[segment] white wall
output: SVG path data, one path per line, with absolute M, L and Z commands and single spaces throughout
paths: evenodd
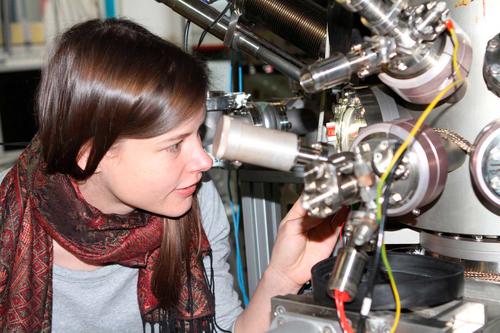
M 154 33 L 178 45 L 182 44 L 184 24 L 184 19 L 165 5 L 154 0 L 117 0 L 117 15 L 120 16 L 126 17 L 144 26 L 149 30 Z

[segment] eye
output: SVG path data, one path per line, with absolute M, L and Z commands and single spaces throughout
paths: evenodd
M 177 153 L 179 151 L 181 143 L 183 142 L 181 141 L 180 141 L 176 143 L 171 145 L 164 149 L 168 152 L 173 153 Z

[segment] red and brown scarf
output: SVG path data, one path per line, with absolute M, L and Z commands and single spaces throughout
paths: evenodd
M 85 263 L 96 265 L 117 264 L 139 268 L 138 291 L 138 301 L 144 324 L 159 324 L 160 332 L 213 332 L 214 320 L 214 305 L 213 290 L 207 278 L 202 261 L 202 255 L 210 255 L 210 248 L 206 235 L 201 231 L 201 255 L 198 250 L 198 241 L 191 243 L 186 269 L 182 272 L 180 299 L 176 307 L 168 310 L 161 309 L 151 289 L 151 280 L 155 263 L 159 260 L 159 253 L 163 224 L 161 217 L 137 211 L 127 215 L 104 214 L 85 202 L 68 176 L 60 174 L 48 175 L 44 172 L 39 142 L 35 139 L 23 153 L 2 182 L 0 191 L 0 332 L 51 332 L 53 239 Z

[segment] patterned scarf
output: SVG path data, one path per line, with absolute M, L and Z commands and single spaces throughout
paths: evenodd
M 211 255 L 206 233 L 201 232 L 201 241 L 196 236 L 190 245 L 190 251 L 185 267 L 181 272 L 180 297 L 178 304 L 170 310 L 161 309 L 151 287 L 153 268 L 159 259 L 159 249 L 162 237 L 163 221 L 161 217 L 138 211 L 125 215 L 104 214 L 86 203 L 69 177 L 61 174 L 47 175 L 44 171 L 39 140 L 34 139 L 5 178 L 0 189 L 0 332 L 51 332 L 53 239 L 85 263 L 96 265 L 117 264 L 139 268 L 138 289 L 138 301 L 145 329 L 148 324 L 162 332 L 210 332 L 214 330 L 213 271 L 209 282 L 203 266 L 202 255 Z M 201 242 L 201 253 L 197 249 Z

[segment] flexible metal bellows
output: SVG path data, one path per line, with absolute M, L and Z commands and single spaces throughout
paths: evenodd
M 237 0 L 236 5 L 243 13 L 248 18 L 260 21 L 273 32 L 307 52 L 316 57 L 323 51 L 326 37 L 326 9 L 322 10 L 319 6 L 299 0 Z

